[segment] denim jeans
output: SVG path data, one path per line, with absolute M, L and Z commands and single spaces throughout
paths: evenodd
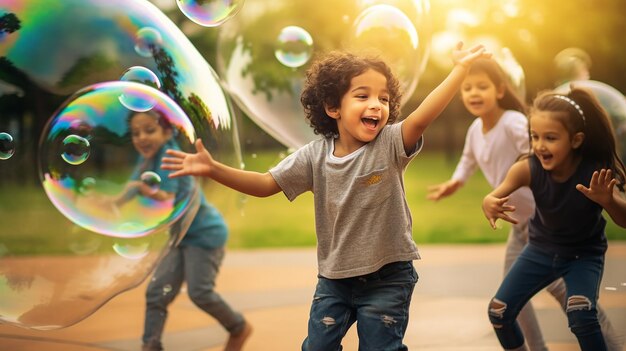
M 409 308 L 414 287 L 419 279 L 411 261 L 390 263 L 375 272 L 366 275 L 342 279 L 329 279 L 319 276 L 310 312 L 308 327 L 308 336 L 302 344 L 302 351 L 329 351 L 342 350 L 341 341 L 352 324 L 356 322 L 360 351 L 375 350 L 408 350 L 402 341 L 408 324 Z
M 531 245 L 527 245 L 506 275 L 489 307 L 489 317 L 501 345 L 508 350 L 516 349 L 524 345 L 524 338 L 516 319 L 522 307 L 538 292 L 559 278 L 563 278 L 566 288 L 566 311 L 570 329 L 576 336 L 582 351 L 601 351 L 607 349 L 598 320 L 596 307 L 604 264 L 604 255 L 593 255 L 566 257 L 556 254 L 548 254 Z
M 158 265 L 146 291 L 146 311 L 144 329 L 142 340 L 146 350 L 162 350 L 161 339 L 167 316 L 167 307 L 179 293 L 183 282 L 187 281 L 188 294 L 192 302 L 205 312 L 213 317 L 231 334 L 236 334 L 244 328 L 245 322 L 241 314 L 232 310 L 230 306 L 214 291 L 215 279 L 224 256 L 224 248 L 207 249 L 190 246 L 178 246 L 171 249 Z

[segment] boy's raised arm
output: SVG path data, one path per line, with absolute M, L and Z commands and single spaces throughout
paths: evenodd
M 168 177 L 188 176 L 187 175 L 208 177 L 226 186 L 243 193 L 254 196 L 261 197 L 266 197 L 278 193 L 281 189 L 269 172 L 263 173 L 241 170 L 223 164 L 214 160 L 210 154 L 204 147 L 200 139 L 195 142 L 196 152 L 195 154 L 188 153 L 177 150 L 167 150 L 166 152 L 169 157 L 163 157 L 161 168 L 174 171 Z
M 455 95 L 467 73 L 469 67 L 474 60 L 480 57 L 489 57 L 492 55 L 486 52 L 482 45 L 478 45 L 468 50 L 462 50 L 463 43 L 459 41 L 453 53 L 453 60 L 455 65 L 450 73 L 424 100 L 404 121 L 402 127 L 402 133 L 404 146 L 407 151 L 412 150 L 423 133 L 430 123 L 438 117 Z

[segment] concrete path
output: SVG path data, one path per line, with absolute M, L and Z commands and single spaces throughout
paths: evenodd
M 420 245 L 422 260 L 416 262 L 416 268 L 420 277 L 411 305 L 411 317 L 405 341 L 410 350 L 439 351 L 495 351 L 500 349 L 487 317 L 486 306 L 502 277 L 504 245 Z M 297 351 L 306 333 L 308 312 L 316 281 L 316 259 L 314 249 L 290 249 L 286 250 L 232 250 L 228 252 L 217 283 L 217 290 L 237 309 L 243 312 L 255 329 L 245 348 L 248 351 Z M 116 297 L 87 319 L 67 328 L 49 331 L 36 331 L 0 324 L 0 351 L 123 351 L 140 350 L 140 338 L 143 323 L 145 283 L 139 287 Z M 183 293 L 171 306 L 164 342 L 167 351 L 220 351 L 227 335 L 215 321 L 198 310 Z M 600 300 L 614 325 L 622 334 L 626 334 L 626 242 L 610 243 Z M 566 319 L 556 302 L 546 292 L 540 292 L 533 301 L 546 339 L 551 351 L 579 350 L 575 339 L 568 329 Z M 344 341 L 344 351 L 358 350 L 358 340 L 353 326 Z

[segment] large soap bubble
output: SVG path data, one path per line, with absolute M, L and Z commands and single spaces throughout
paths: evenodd
M 40 175 L 44 189 L 50 200 L 60 212 L 73 222 L 93 232 L 116 237 L 127 238 L 141 237 L 170 226 L 187 210 L 194 199 L 193 187 L 187 194 L 177 194 L 175 199 L 161 201 L 145 196 L 131 196 L 122 204 L 116 204 L 114 200 L 126 191 L 134 170 L 138 168 L 134 161 L 138 156 L 131 140 L 130 122 L 132 117 L 146 111 L 135 111 L 122 104 L 119 97 L 123 95 L 136 101 L 149 100 L 155 102 L 148 115 L 167 127 L 169 139 L 163 138 L 163 145 L 175 145 L 183 150 L 192 151 L 196 135 L 193 125 L 179 106 L 171 99 L 159 91 L 143 84 L 119 81 L 94 84 L 77 92 L 52 116 L 43 131 L 39 147 Z M 136 180 L 147 184 L 153 193 L 160 180 L 161 176 L 151 171 L 144 171 Z M 106 160 L 100 160 L 100 165 L 86 158 L 92 148 L 97 148 L 96 152 L 111 156 Z M 68 138 L 74 142 L 70 145 L 78 145 L 75 152 L 66 152 Z M 86 130 L 85 136 L 76 135 Z M 89 191 L 80 188 L 87 186 Z M 155 147 L 149 143 L 147 147 Z
M 237 210 L 237 196 L 212 183 L 197 184 L 187 198 L 176 204 L 150 203 L 148 199 L 137 198 L 116 210 L 99 210 L 87 201 L 116 193 L 126 181 L 138 158 L 126 133 L 126 119 L 137 105 L 122 106 L 118 94 L 132 98 L 135 91 L 155 90 L 132 82 L 117 82 L 128 69 L 139 66 L 153 72 L 161 84 L 160 93 L 153 94 L 154 104 L 148 111 L 178 107 L 188 122 L 173 118 L 174 125 L 192 124 L 194 133 L 178 132 L 177 139 L 182 149 L 192 141 L 182 141 L 195 133 L 218 160 L 234 167 L 241 166 L 240 147 L 229 101 L 220 86 L 216 74 L 180 30 L 156 7 L 144 0 L 27 0 L 0 2 L 0 134 L 0 224 L 0 322 L 33 329 L 53 329 L 71 325 L 90 315 L 112 297 L 141 283 L 171 246 L 183 236 L 198 208 L 198 190 L 203 189 L 208 200 L 227 216 Z M 103 217 L 113 220 L 98 223 Z M 88 104 L 78 103 L 92 97 Z M 149 212 L 149 221 L 141 216 Z
M 614 128 L 615 134 L 618 144 L 618 153 L 623 160 L 626 160 L 626 97 L 620 91 L 605 83 L 593 80 L 574 80 L 561 85 L 555 89 L 555 92 L 562 94 L 567 94 L 571 87 L 579 87 L 587 89 L 594 93 L 602 106 L 608 113 Z
M 315 56 L 332 50 L 343 49 L 373 52 L 381 55 L 391 66 L 397 75 L 404 89 L 403 104 L 410 98 L 425 67 L 430 44 L 429 4 L 427 0 L 396 1 L 371 0 L 332 1 L 278 0 L 274 1 L 248 0 L 237 15 L 219 27 L 217 59 L 220 76 L 239 107 L 261 128 L 286 146 L 297 148 L 316 138 L 308 124 L 304 119 L 300 98 L 304 73 Z M 285 59 L 283 47 L 285 37 L 302 39 L 291 40 L 297 47 L 298 54 Z M 281 35 L 287 27 L 290 32 L 297 28 L 296 35 Z

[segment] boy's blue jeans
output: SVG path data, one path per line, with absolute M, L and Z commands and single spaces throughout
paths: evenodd
M 582 351 L 599 351 L 606 350 L 606 346 L 598 320 L 596 306 L 604 264 L 604 255 L 595 255 L 564 257 L 560 255 L 546 253 L 531 245 L 527 245 L 513 265 L 501 284 L 495 296 L 489 306 L 489 317 L 499 341 L 505 350 L 514 350 L 524 345 L 524 338 L 516 320 L 517 315 L 530 298 L 542 289 L 560 277 L 564 279 L 567 290 L 566 297 L 567 301 L 566 310 L 570 329 L 576 336 Z
M 162 350 L 161 339 L 168 313 L 167 308 L 180 291 L 183 281 L 187 282 L 188 295 L 193 303 L 205 312 L 213 317 L 231 334 L 236 334 L 244 328 L 245 322 L 241 314 L 233 310 L 214 290 L 215 280 L 224 256 L 224 248 L 207 249 L 190 246 L 178 246 L 171 249 L 158 265 L 146 291 L 146 312 L 143 339 L 144 349 L 151 350 Z
M 377 271 L 366 275 L 342 279 L 329 279 L 319 276 L 317 285 L 311 308 L 308 326 L 308 336 L 302 344 L 302 351 L 329 351 L 342 350 L 341 341 L 352 324 L 356 321 L 360 351 L 373 350 L 409 350 L 402 342 L 408 324 L 409 308 L 413 290 L 418 277 L 411 261 L 387 264 Z

